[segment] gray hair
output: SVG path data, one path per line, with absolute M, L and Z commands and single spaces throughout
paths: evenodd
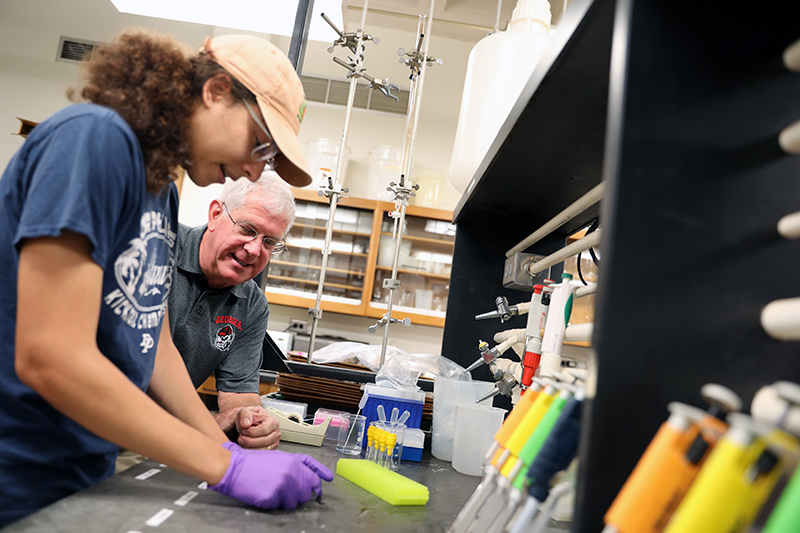
M 295 218 L 295 201 L 294 196 L 290 188 L 282 178 L 274 171 L 265 169 L 257 181 L 252 182 L 244 178 L 236 180 L 228 180 L 218 200 L 225 203 L 230 212 L 244 207 L 247 199 L 253 195 L 258 197 L 253 199 L 258 202 L 274 218 L 287 222 L 286 229 L 283 236 L 290 230 Z

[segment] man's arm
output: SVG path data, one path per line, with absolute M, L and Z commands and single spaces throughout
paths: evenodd
M 219 414 L 215 416 L 221 430 L 227 433 L 235 428 L 238 432 L 237 443 L 243 447 L 254 449 L 276 449 L 281 435 L 278 421 L 267 413 L 262 407 L 259 395 L 255 393 L 234 393 L 218 391 Z
M 260 396 L 256 393 L 233 393 L 221 391 L 218 391 L 218 404 L 220 413 L 233 409 L 252 406 L 261 407 L 261 403 Z
M 18 270 L 18 300 L 15 357 L 15 369 L 21 381 L 32 388 L 54 407 L 76 422 L 99 436 L 117 444 L 167 464 L 177 470 L 215 484 L 219 483 L 229 466 L 231 454 L 214 440 L 168 413 L 137 387 L 99 351 L 96 340 L 102 293 L 103 270 L 91 259 L 91 245 L 85 236 L 65 230 L 59 238 L 46 237 L 23 241 Z

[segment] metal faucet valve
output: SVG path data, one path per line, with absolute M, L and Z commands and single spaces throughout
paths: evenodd
M 495 348 L 489 348 L 489 344 L 482 340 L 479 340 L 478 348 L 481 353 L 481 357 L 467 368 L 465 372 L 470 372 L 483 364 L 491 364 L 502 354 Z
M 500 317 L 502 323 L 511 318 L 511 316 L 520 315 L 518 305 L 513 305 L 509 306 L 507 298 L 503 296 L 498 296 L 495 301 L 497 310 L 481 314 L 475 316 L 475 320 L 481 320 Z
M 512 376 L 510 376 L 496 383 L 492 391 L 491 391 L 482 397 L 476 400 L 476 404 L 500 394 L 510 397 L 512 396 L 514 387 L 518 385 L 517 380 Z

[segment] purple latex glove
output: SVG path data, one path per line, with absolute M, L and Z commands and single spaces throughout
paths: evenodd
M 282 507 L 286 509 L 294 509 L 297 505 L 322 494 L 320 478 L 331 482 L 334 477 L 327 467 L 308 455 L 266 450 L 245 450 L 235 443 L 227 442 L 222 445 L 232 453 L 230 465 L 219 484 L 208 488 L 254 506 L 271 509 Z

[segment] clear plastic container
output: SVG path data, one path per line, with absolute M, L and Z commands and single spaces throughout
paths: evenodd
M 434 381 L 434 388 L 432 434 L 431 448 L 432 454 L 440 460 L 451 461 L 453 457 L 454 437 L 455 406 L 459 403 L 472 403 L 494 389 L 494 383 L 479 381 L 465 381 L 436 377 Z M 491 406 L 493 401 L 491 398 L 480 403 L 484 406 Z
M 455 405 L 455 427 L 454 432 L 452 465 L 455 470 L 465 475 L 478 476 L 482 475 L 483 462 L 495 435 L 502 425 L 507 410 L 471 403 L 460 403 Z
M 392 193 L 386 190 L 390 182 L 398 182 L 401 174 L 402 156 L 402 149 L 392 146 L 379 146 L 372 149 L 368 154 L 369 170 L 369 187 L 368 198 L 384 201 L 392 201 L 393 197 Z

